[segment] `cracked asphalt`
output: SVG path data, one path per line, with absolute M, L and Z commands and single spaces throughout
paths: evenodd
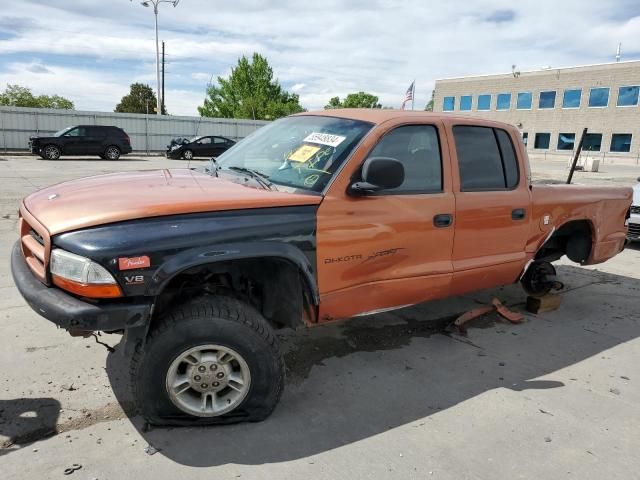
M 557 269 L 566 286 L 559 310 L 534 316 L 525 312 L 525 322 L 514 326 L 492 313 L 469 323 L 467 337 L 456 335 L 449 327 L 456 315 L 496 297 L 514 310 L 524 312 L 524 295 L 516 285 L 307 330 L 280 332 L 288 372 L 287 389 L 276 412 L 266 422 L 209 428 L 156 428 L 149 430 L 131 409 L 127 388 L 127 360 L 118 352 L 110 354 L 92 339 L 72 338 L 32 312 L 16 291 L 9 272 L 9 250 L 16 239 L 17 207 L 22 196 L 51 183 L 103 172 L 186 165 L 186 162 L 154 158 L 125 157 L 119 162 L 84 159 L 48 162 L 28 156 L 0 156 L 0 259 L 0 367 L 0 471 L 5 479 L 61 478 L 72 464 L 82 465 L 70 478 L 127 479 L 147 478 L 234 479 L 331 479 L 346 478 L 459 479 L 628 479 L 637 478 L 640 467 L 640 300 L 640 245 L 632 246 L 610 262 L 588 269 L 562 261 Z M 640 173 L 636 166 L 605 165 L 600 174 L 576 173 L 576 182 L 630 184 Z M 558 164 L 535 163 L 532 168 L 536 178 L 563 178 L 567 172 Z M 118 347 L 120 336 L 104 334 L 99 340 Z

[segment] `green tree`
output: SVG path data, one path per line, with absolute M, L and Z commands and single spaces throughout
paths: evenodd
M 425 107 L 425 111 L 433 111 L 434 104 L 434 100 L 435 90 L 432 90 L 431 98 Z
M 342 102 L 337 96 L 330 99 L 328 104 L 325 105 L 325 109 L 342 108 L 382 108 L 382 105 L 377 101 L 379 100 L 377 96 L 361 91 L 360 92 L 348 94 Z
M 116 106 L 114 111 L 124 113 L 138 113 L 142 114 L 147 113 L 156 113 L 157 98 L 150 86 L 142 83 L 133 83 L 130 87 L 130 91 L 128 95 L 123 96 L 120 102 Z M 166 109 L 163 108 L 162 114 L 167 114 Z
M 239 60 L 236 67 L 232 69 L 230 78 L 217 77 L 217 85 L 209 86 L 203 106 L 198 107 L 199 114 L 204 117 L 213 117 L 245 119 L 271 120 L 292 114 L 304 111 L 299 102 L 299 97 L 284 90 L 273 76 L 273 70 L 269 65 L 265 57 L 254 52 L 251 61 L 243 55 Z
M 65 98 L 58 95 L 44 95 L 34 96 L 30 89 L 17 85 L 8 84 L 4 92 L 0 93 L 0 105 L 37 108 L 71 109 L 75 108 L 73 102 Z

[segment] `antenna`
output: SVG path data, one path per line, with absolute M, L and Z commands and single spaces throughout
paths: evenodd
M 619 42 L 617 47 L 616 58 L 616 62 L 620 62 L 621 56 L 621 42 Z

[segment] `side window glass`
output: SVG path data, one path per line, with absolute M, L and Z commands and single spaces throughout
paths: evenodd
M 212 141 L 211 137 L 205 137 L 201 139 L 200 140 L 198 143 L 205 145 L 211 144 L 212 142 Z
M 508 133 L 504 130 L 496 129 L 495 131 L 497 136 L 500 149 L 502 156 L 504 169 L 505 173 L 506 187 L 511 188 L 515 187 L 519 181 L 519 171 L 517 158 L 514 146 Z
M 468 126 L 455 126 L 453 129 L 458 160 L 460 177 L 460 187 L 462 191 L 475 191 L 502 190 L 513 187 L 518 184 L 519 177 L 517 159 L 514 147 L 508 134 L 504 131 L 488 127 Z
M 402 162 L 405 172 L 405 178 L 403 184 L 394 189 L 385 190 L 383 194 L 406 193 L 430 193 L 442 191 L 442 168 L 440 150 L 437 129 L 432 125 L 411 125 L 399 127 L 388 133 L 383 137 L 370 153 L 368 157 L 389 157 L 394 158 Z
M 85 128 L 83 127 L 77 127 L 65 133 L 65 136 L 74 137 L 85 136 Z

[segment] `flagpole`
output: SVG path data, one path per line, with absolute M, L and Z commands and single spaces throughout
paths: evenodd
M 415 78 L 413 84 L 412 101 L 412 110 L 414 110 L 415 93 Z

